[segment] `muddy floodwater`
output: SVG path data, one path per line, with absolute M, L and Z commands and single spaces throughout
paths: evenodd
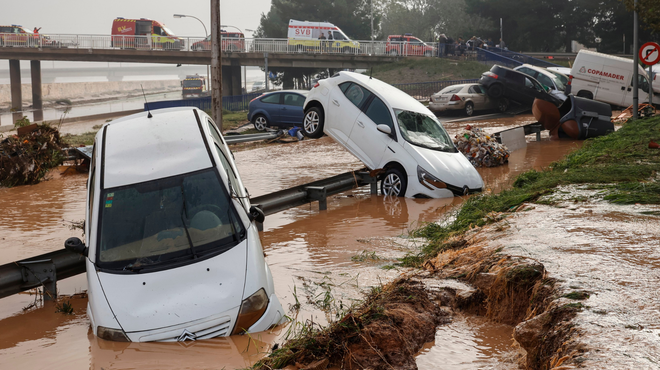
M 319 212 L 316 202 L 266 217 L 261 238 L 274 279 L 277 296 L 294 322 L 267 333 L 184 343 L 114 343 L 97 339 L 91 333 L 85 311 L 87 301 L 83 294 L 69 298 L 74 308 L 74 315 L 57 314 L 55 304 L 42 304 L 35 295 L 21 294 L 0 299 L 0 368 L 5 369 L 187 369 L 223 369 L 245 368 L 267 353 L 275 343 L 281 343 L 305 322 L 324 325 L 360 297 L 370 287 L 386 282 L 403 273 L 392 266 L 397 259 L 421 243 L 408 237 L 408 232 L 422 223 L 440 220 L 448 210 L 456 209 L 464 199 L 391 199 L 369 194 L 369 188 L 365 187 L 328 198 L 328 210 Z M 71 228 L 72 223 L 84 219 L 86 174 L 70 171 L 54 171 L 49 180 L 37 185 L 0 190 L 0 264 L 63 248 L 65 238 L 81 235 L 80 230 Z M 234 153 L 245 184 L 253 197 L 364 167 L 359 161 L 330 139 L 326 138 L 295 143 L 264 146 Z M 511 328 L 470 317 L 457 317 L 452 323 L 438 329 L 435 342 L 427 344 L 416 360 L 420 369 L 457 369 L 498 368 L 511 349 Z M 541 169 L 579 146 L 579 141 L 529 141 L 527 148 L 514 152 L 506 166 L 479 170 L 486 184 L 486 190 L 495 192 L 510 185 L 518 174 L 532 168 Z M 72 295 L 86 290 L 85 274 L 58 282 L 59 294 Z M 517 125 L 527 117 L 491 122 L 498 127 Z M 446 124 L 452 135 L 466 123 Z M 297 302 L 301 305 L 299 310 L 292 309 Z

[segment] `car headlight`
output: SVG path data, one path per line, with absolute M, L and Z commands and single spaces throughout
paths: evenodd
M 101 326 L 97 326 L 97 336 L 102 339 L 111 341 L 122 342 L 131 342 L 129 338 L 128 338 L 123 330 L 119 329 L 114 329 Z
M 241 334 L 245 332 L 262 317 L 269 303 L 268 297 L 264 289 L 262 287 L 261 289 L 243 301 L 239 313 L 232 335 Z
M 440 180 L 418 165 L 417 170 L 417 174 L 419 182 L 424 186 L 431 190 L 435 190 L 433 187 L 440 189 L 447 188 L 447 184 Z

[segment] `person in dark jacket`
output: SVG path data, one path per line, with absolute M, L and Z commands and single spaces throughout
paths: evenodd
M 443 57 L 447 55 L 446 44 L 448 43 L 448 39 L 446 35 L 441 33 L 438 39 L 438 55 L 439 57 Z

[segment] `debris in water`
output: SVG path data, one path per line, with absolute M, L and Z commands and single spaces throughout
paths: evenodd
M 474 167 L 493 167 L 502 165 L 508 161 L 510 153 L 507 147 L 497 142 L 495 138 L 487 134 L 481 129 L 467 125 L 464 131 L 455 136 L 454 143 L 457 147 L 468 159 L 472 163 Z
M 34 184 L 39 183 L 50 169 L 55 167 L 62 163 L 63 159 L 60 136 L 58 130 L 46 124 L 37 125 L 36 130 L 29 132 L 24 135 L 12 135 L 0 141 L 0 186 L 13 187 L 11 186 Z

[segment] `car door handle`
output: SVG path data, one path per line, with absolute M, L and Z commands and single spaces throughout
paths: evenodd
M 335 106 L 340 106 L 339 102 L 336 100 L 332 100 L 333 104 L 337 105 Z
M 362 127 L 363 128 L 364 128 L 364 124 L 360 121 L 357 121 L 358 126 Z

